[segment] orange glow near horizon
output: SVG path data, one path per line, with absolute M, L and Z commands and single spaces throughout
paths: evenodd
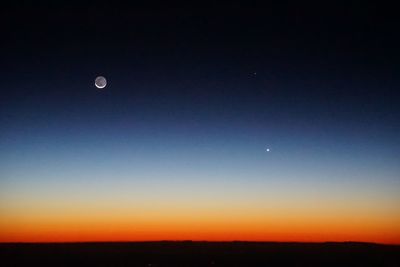
M 387 244 L 400 244 L 400 237 L 394 238 L 392 233 L 384 233 L 380 234 L 364 232 L 340 232 L 336 229 L 329 231 L 304 230 L 290 231 L 267 231 L 231 230 L 230 232 L 219 229 L 202 229 L 202 230 L 186 228 L 182 230 L 173 228 L 156 230 L 157 229 L 145 229 L 141 228 L 137 230 L 125 229 L 115 229 L 110 226 L 111 228 L 94 227 L 94 229 L 83 227 L 79 229 L 74 228 L 66 229 L 62 227 L 45 229 L 19 229 L 19 231 L 2 231 L 0 242 L 90 242 L 147 241 L 158 241 L 165 240 L 178 241 L 182 240 L 205 241 L 266 241 L 289 242 L 324 242 L 328 241 L 337 242 L 347 241 L 368 242 Z
M 400 211 L 398 206 L 399 200 L 396 182 L 391 186 L 370 183 L 365 185 L 366 181 L 341 183 L 321 181 L 315 179 L 298 181 L 285 178 L 250 180 L 220 176 L 216 179 L 194 178 L 186 175 L 187 179 L 169 177 L 161 179 L 153 178 L 138 180 L 125 178 L 121 175 L 112 179 L 47 179 L 39 184 L 34 179 L 16 183 L 3 183 L 5 186 L 0 196 L 0 242 L 48 242 L 135 241 L 184 240 L 205 241 L 271 241 L 304 242 L 348 241 L 393 244 L 400 244 Z
M 79 214 L 75 212 L 60 214 L 53 210 L 45 213 L 8 213 L 0 223 L 0 242 L 63 242 L 108 241 L 149 241 L 172 240 L 215 241 L 260 241 L 301 242 L 354 241 L 393 244 L 400 244 L 399 218 L 383 219 L 375 219 L 367 214 L 331 214 L 327 217 L 327 213 L 314 214 L 303 211 L 303 215 L 299 214 L 273 211 L 262 213 L 255 208 L 246 210 L 242 208 L 224 210 L 200 209 L 193 211 L 186 209 L 168 210 L 144 209 L 129 213 L 125 209 L 105 211 L 80 210 Z

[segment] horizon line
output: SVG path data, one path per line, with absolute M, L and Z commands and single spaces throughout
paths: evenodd
M 346 241 L 275 241 L 267 240 L 263 241 L 255 240 L 254 241 L 250 240 L 134 240 L 136 241 L 130 240 L 108 241 L 105 240 L 101 241 L 93 241 L 87 240 L 89 241 L 36 241 L 14 241 L 4 242 L 0 241 L 0 244 L 84 244 L 88 243 L 92 244 L 97 243 L 186 243 L 248 243 L 269 243 L 292 244 L 354 244 L 359 244 L 382 245 L 389 245 L 400 246 L 400 243 L 385 243 L 362 241 L 356 241 L 352 240 Z

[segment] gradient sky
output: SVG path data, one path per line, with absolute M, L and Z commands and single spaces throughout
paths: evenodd
M 0 242 L 180 240 L 341 241 L 361 241 L 400 244 L 400 104 L 397 43 L 392 18 L 374 6 L 345 6 L 323 9 L 298 6 L 272 6 L 268 9 L 241 9 L 207 10 L 171 9 L 147 10 L 109 5 L 46 7 L 25 5 L 2 10 L 1 24 L 5 26 L 1 68 L 0 141 Z M 93 87 L 96 75 L 104 75 L 109 81 L 104 91 Z

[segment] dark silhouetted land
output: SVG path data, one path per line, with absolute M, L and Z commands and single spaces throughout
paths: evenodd
M 342 243 L 285 243 L 263 242 L 133 242 L 109 243 L 6 243 L 0 244 L 0 266 L 113 266 L 242 266 L 332 266 L 400 266 L 400 245 L 381 245 L 377 244 L 348 242 Z

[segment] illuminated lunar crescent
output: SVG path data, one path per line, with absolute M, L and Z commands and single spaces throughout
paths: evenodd
M 107 84 L 107 82 L 105 78 L 105 77 L 102 76 L 98 76 L 95 80 L 95 86 L 100 89 L 105 88 Z

